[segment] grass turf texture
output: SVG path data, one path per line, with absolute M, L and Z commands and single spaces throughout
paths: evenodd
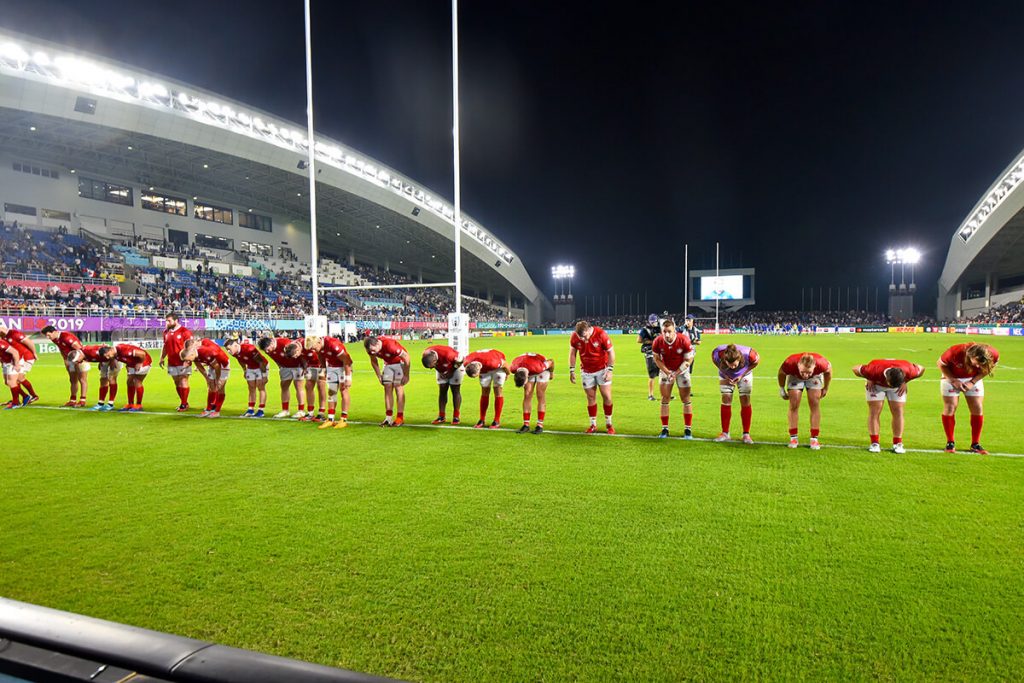
M 730 339 L 752 343 L 764 357 L 754 386 L 754 438 L 784 442 L 786 404 L 778 398 L 774 375 L 784 356 L 807 348 L 832 359 L 838 378 L 823 405 L 823 450 L 555 434 L 538 436 L 457 428 L 383 429 L 366 424 L 322 432 L 307 424 L 29 409 L 2 412 L 4 494 L 0 498 L 0 595 L 217 642 L 397 677 L 426 680 L 781 678 L 1014 679 L 1024 667 L 1024 517 L 1020 505 L 1024 460 L 941 453 L 868 454 L 863 383 L 847 370 L 874 357 L 902 356 L 926 366 L 927 375 L 911 384 L 906 439 L 911 449 L 943 446 L 935 358 L 961 335 L 867 335 L 840 337 Z M 1024 342 L 996 337 L 1003 365 L 987 384 L 985 446 L 995 452 L 1024 453 L 1018 425 L 1024 382 Z M 477 340 L 515 354 L 537 350 L 561 364 L 548 394 L 548 429 L 580 432 L 587 424 L 582 390 L 567 381 L 567 337 Z M 657 434 L 658 402 L 647 402 L 642 359 L 632 337 L 616 337 L 615 422 L 620 433 Z M 695 433 L 705 438 L 717 435 L 719 398 L 708 359 L 715 340 L 706 336 L 696 365 Z M 357 362 L 351 419 L 376 423 L 383 414 L 381 391 L 359 346 L 352 345 Z M 436 386 L 416 363 L 406 419 L 423 425 L 436 415 Z M 31 375 L 47 406 L 65 402 L 67 380 L 56 356 L 44 356 Z M 177 403 L 171 381 L 157 368 L 146 382 L 146 409 L 169 412 Z M 521 392 L 506 386 L 505 426 L 519 427 Z M 244 411 L 244 382 L 234 366 L 226 408 Z M 476 422 L 478 383 L 466 380 L 463 418 Z M 966 406 L 960 406 L 959 446 L 967 447 Z M 206 397 L 202 378 L 193 376 L 193 405 Z M 683 427 L 678 399 L 671 405 L 673 434 Z M 425 344 L 407 343 L 415 359 Z M 273 385 L 268 410 L 279 408 Z M 806 443 L 806 409 L 800 437 Z

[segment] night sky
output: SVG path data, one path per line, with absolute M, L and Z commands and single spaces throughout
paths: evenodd
M 692 267 L 713 266 L 714 240 L 722 241 L 723 266 L 757 267 L 758 308 L 799 307 L 801 286 L 885 286 L 889 279 L 881 254 L 886 246 L 911 244 L 925 251 L 918 308 L 934 309 L 935 285 L 952 233 L 990 183 L 1024 146 L 1024 94 L 1017 71 L 1024 3 L 820 3 L 794 4 L 680 3 L 670 10 L 654 11 L 655 3 L 465 1 L 461 9 L 463 207 L 518 252 L 539 285 L 551 294 L 550 266 L 561 261 L 577 265 L 577 295 L 647 292 L 650 309 L 682 308 L 682 244 L 690 243 Z M 451 198 L 450 3 L 430 0 L 351 3 L 313 0 L 316 128 Z M 215 91 L 303 123 L 305 101 L 302 2 L 141 2 L 3 2 L 0 6 L 2 26 L 81 48 Z

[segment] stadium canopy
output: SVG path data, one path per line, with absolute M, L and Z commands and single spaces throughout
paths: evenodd
M 998 177 L 972 209 L 952 237 L 948 254 L 939 282 L 937 314 L 940 320 L 973 316 L 995 306 L 1020 300 L 1024 292 L 1024 186 L 1024 150 Z
M 209 91 L 96 56 L 16 33 L 0 32 L 0 148 L 46 163 L 182 192 L 201 186 L 208 198 L 294 217 L 309 224 L 306 161 L 308 145 L 304 126 Z M 402 269 L 429 282 L 451 282 L 454 271 L 454 209 L 449 201 L 391 168 L 338 141 L 317 134 L 316 141 L 319 250 L 372 263 L 413 264 Z M 467 290 L 522 300 L 532 322 L 550 305 L 529 275 L 520 258 L 495 233 L 463 213 L 462 280 Z

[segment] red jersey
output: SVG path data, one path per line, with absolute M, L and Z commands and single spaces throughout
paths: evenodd
M 510 366 L 513 374 L 521 368 L 527 369 L 530 376 L 539 375 L 548 370 L 546 358 L 540 354 L 528 353 L 517 357 L 513 360 Z
M 248 343 L 240 343 L 239 353 L 234 356 L 243 369 L 263 369 L 267 366 L 267 362 L 255 345 Z
M 320 352 L 321 358 L 325 361 L 326 367 L 341 368 L 352 363 L 351 359 L 344 344 L 339 339 L 332 337 L 326 337 L 323 341 L 323 346 Z
M 216 363 L 225 368 L 229 365 L 229 359 L 227 353 L 215 341 L 203 338 L 197 350 L 196 363 L 203 365 L 209 366 Z
M 831 372 L 831 364 L 826 358 L 816 353 L 797 353 L 789 356 L 784 360 L 779 370 L 789 376 L 798 377 L 800 373 L 798 365 L 801 358 L 806 355 L 812 356 L 815 360 L 815 366 L 812 373 L 812 377 L 827 372 Z
M 84 346 L 81 350 L 84 357 L 83 362 L 96 362 L 101 363 L 106 361 L 100 356 L 99 352 L 102 347 L 98 345 L 92 345 L 88 346 Z
M 164 343 L 164 351 L 167 357 L 167 364 L 171 366 L 181 366 L 188 363 L 182 360 L 180 355 L 185 346 L 185 342 L 192 338 L 192 334 L 190 330 L 178 324 L 174 329 L 166 330 L 163 335 Z
M 593 373 L 603 370 L 608 364 L 608 352 L 612 347 L 612 341 L 603 329 L 595 326 L 589 339 L 585 341 L 574 332 L 571 336 L 570 344 L 572 348 L 577 349 L 580 353 L 582 372 Z
M 404 347 L 396 340 L 390 337 L 378 337 L 382 345 L 379 351 L 375 353 L 369 353 L 370 356 L 375 356 L 379 358 L 387 364 L 394 364 L 401 363 L 401 353 L 405 351 Z
M 316 351 L 305 348 L 305 338 L 301 338 L 296 341 L 298 342 L 302 348 L 300 355 L 301 360 L 306 367 L 318 368 L 323 367 L 320 355 Z
M 81 346 L 81 342 L 77 336 L 69 332 L 61 332 L 55 342 L 62 356 L 66 359 L 69 354 L 74 350 L 76 344 Z
M 652 344 L 652 353 L 659 358 L 666 367 L 672 371 L 678 370 L 687 359 L 687 356 L 693 352 L 693 347 L 688 335 L 677 332 L 674 341 L 670 344 L 663 334 L 657 336 Z
M 876 359 L 860 367 L 861 376 L 877 385 L 884 386 L 889 386 L 884 374 L 887 369 L 892 368 L 899 368 L 903 371 L 908 382 L 920 376 L 916 365 L 906 360 L 886 359 Z
M 119 344 L 115 346 L 117 360 L 127 366 L 132 368 L 151 365 L 152 361 L 149 353 L 139 347 L 129 344 Z M 140 360 L 133 354 L 137 351 L 142 351 L 145 357 Z
M 275 348 L 271 351 L 266 352 L 269 357 L 274 360 L 279 367 L 290 368 L 297 368 L 302 367 L 302 357 L 292 358 L 286 356 L 284 352 L 285 347 L 294 342 L 289 339 L 279 337 L 275 339 Z
M 972 378 L 977 374 L 976 370 L 968 365 L 967 360 L 967 350 L 974 343 L 964 343 L 955 345 L 949 348 L 941 355 L 940 362 L 945 366 L 950 369 L 954 377 L 962 379 Z M 998 364 L 999 354 L 993 347 L 989 346 L 989 348 L 993 358 L 994 364 Z
M 9 352 L 13 349 L 21 358 L 21 350 L 18 345 L 12 344 L 0 336 L 0 362 L 6 364 L 10 364 L 14 362 L 13 355 Z
M 28 337 L 22 332 L 18 330 L 9 329 L 6 335 L 6 341 L 15 348 L 23 360 L 31 361 L 36 359 L 36 355 L 28 342 L 27 344 Z
M 426 351 L 434 351 L 437 355 L 437 361 L 434 370 L 443 377 L 449 377 L 455 371 L 458 358 L 458 353 L 454 348 L 444 345 L 436 345 L 427 347 Z
M 505 355 L 500 351 L 492 349 L 486 349 L 480 351 L 468 354 L 463 361 L 463 365 L 466 366 L 474 362 L 481 362 L 481 367 L 480 374 L 492 372 L 502 367 L 505 361 Z

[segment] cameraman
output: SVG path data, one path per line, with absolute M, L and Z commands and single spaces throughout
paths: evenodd
M 646 326 L 639 331 L 637 342 L 641 345 L 641 351 L 645 358 L 646 362 L 647 372 L 649 377 L 648 386 L 648 400 L 652 401 L 656 400 L 653 391 L 655 379 L 659 376 L 659 370 L 653 358 L 652 345 L 654 341 L 661 333 L 661 329 L 658 316 L 652 313 L 648 318 Z

